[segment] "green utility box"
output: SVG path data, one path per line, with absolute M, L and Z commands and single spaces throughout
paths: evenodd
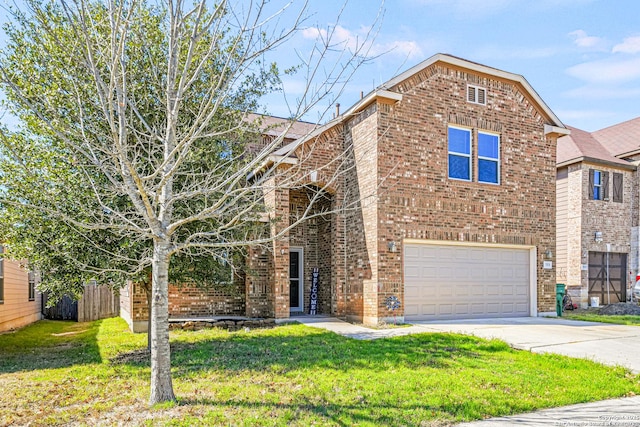
M 565 288 L 565 284 L 556 283 L 556 312 L 558 317 L 561 317 L 563 312 L 563 300 L 566 292 Z

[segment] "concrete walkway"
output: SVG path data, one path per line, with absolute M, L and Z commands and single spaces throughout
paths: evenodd
M 513 426 L 530 427 L 545 425 L 576 427 L 600 426 L 623 427 L 640 426 L 640 396 L 608 400 L 549 409 L 513 416 L 495 418 L 479 421 L 457 424 L 456 427 L 509 427 Z
M 515 348 L 540 353 L 554 353 L 597 361 L 605 364 L 624 366 L 636 373 L 640 373 L 640 327 L 567 320 L 559 318 L 532 318 L 491 319 L 426 322 L 413 322 L 413 326 L 389 329 L 373 329 L 351 324 L 335 318 L 302 316 L 289 319 L 311 326 L 326 329 L 347 337 L 364 340 L 407 335 L 417 333 L 429 333 L 448 332 L 472 335 L 487 339 L 498 338 Z M 565 426 L 640 426 L 640 396 L 630 397 L 549 409 L 515 416 L 495 418 L 457 425 L 482 427 L 497 426 L 503 427 L 516 425 L 528 427 L 544 425 Z

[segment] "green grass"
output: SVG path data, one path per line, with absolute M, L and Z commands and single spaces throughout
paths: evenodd
M 422 334 L 371 341 L 358 341 L 302 325 L 288 325 L 270 329 L 231 333 L 219 330 L 177 331 L 171 333 L 174 387 L 179 403 L 148 408 L 149 369 L 145 335 L 129 333 L 122 319 L 108 319 L 91 323 L 41 322 L 12 334 L 0 334 L 0 424 L 60 425 L 72 423 L 83 425 L 105 424 L 190 426 L 195 425 L 279 426 L 336 425 L 445 425 L 455 422 L 524 412 L 536 409 L 640 393 L 640 379 L 621 368 L 606 367 L 589 361 L 553 355 L 542 355 L 510 349 L 504 342 L 451 334 Z
M 565 311 L 562 316 L 567 319 L 587 321 L 608 323 L 628 325 L 640 325 L 640 316 L 636 315 L 604 315 L 593 312 L 576 312 L 574 313 Z

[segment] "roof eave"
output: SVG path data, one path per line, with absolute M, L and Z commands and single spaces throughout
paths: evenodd
M 440 53 L 438 53 L 388 81 L 380 87 L 387 89 L 400 83 L 415 74 L 438 62 L 446 63 L 455 66 L 472 70 L 484 74 L 492 75 L 500 78 L 517 82 L 521 84 L 539 106 L 551 120 L 553 126 L 560 128 L 567 128 L 547 105 L 523 76 L 472 62 L 463 59 Z
M 554 126 L 546 124 L 544 126 L 544 132 L 545 136 L 554 137 L 558 138 L 563 136 L 570 135 L 571 133 L 570 129 L 563 127 Z
M 632 170 L 632 171 L 637 169 L 637 166 L 632 163 L 624 164 L 606 160 L 585 156 L 579 157 L 564 161 L 556 164 L 556 168 L 559 168 L 571 165 L 572 164 L 584 162 L 587 163 L 592 163 L 604 165 L 622 169 Z
M 275 164 L 286 164 L 295 165 L 298 163 L 298 159 L 294 157 L 290 156 L 271 155 L 266 158 L 251 172 L 247 175 L 246 179 L 249 180 L 253 179 L 257 175 L 264 170 L 271 166 Z
M 381 101 L 394 104 L 402 100 L 402 94 L 382 89 L 378 89 L 371 92 L 357 102 L 343 114 L 335 118 L 306 135 L 304 137 L 294 141 L 278 150 L 274 154 L 281 156 L 289 156 L 303 143 L 320 135 L 329 129 L 345 121 L 352 116 L 360 112 L 374 102 Z

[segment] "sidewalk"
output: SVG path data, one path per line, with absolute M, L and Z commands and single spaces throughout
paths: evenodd
M 584 427 L 599 426 L 622 427 L 640 426 L 640 396 L 616 399 L 574 405 L 543 410 L 530 413 L 459 424 L 455 427 L 504 427 L 516 425 L 520 427 L 531 427 L 543 425 Z
M 353 339 L 367 340 L 421 333 L 445 332 L 466 333 L 481 337 L 489 329 L 499 339 L 502 328 L 523 325 L 528 330 L 537 326 L 543 329 L 541 336 L 549 335 L 544 329 L 550 325 L 561 326 L 575 330 L 575 334 L 585 333 L 593 342 L 603 339 L 594 330 L 602 324 L 590 322 L 575 322 L 559 319 L 526 318 L 522 319 L 488 319 L 489 326 L 483 328 L 473 321 L 423 323 L 405 327 L 386 329 L 372 329 L 346 322 L 336 318 L 313 316 L 302 316 L 289 319 L 310 326 L 325 329 Z M 640 426 L 640 396 L 629 397 L 548 409 L 529 413 L 459 424 L 456 427 L 476 426 L 481 427 L 500 427 L 515 426 L 530 427 L 544 425 L 575 427 L 601 426 L 620 427 Z M 540 352 L 556 352 L 563 355 L 564 347 L 554 342 Z M 635 336 L 627 336 L 626 328 L 622 328 L 620 340 L 638 341 Z M 516 345 L 515 347 L 535 352 L 538 347 L 528 347 Z M 613 325 L 602 325 L 608 335 L 614 332 L 610 329 Z M 598 359 L 588 353 L 584 357 Z M 632 352 L 631 356 L 637 356 L 640 352 Z M 636 365 L 629 367 L 637 372 Z

